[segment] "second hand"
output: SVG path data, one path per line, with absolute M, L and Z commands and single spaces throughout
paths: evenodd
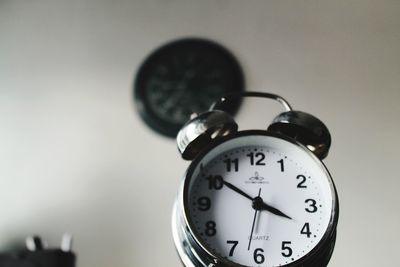
M 258 209 L 255 209 L 255 211 L 252 225 L 251 232 L 249 239 L 248 250 L 250 250 L 250 249 L 252 238 L 253 233 L 255 224 L 258 211 Z M 258 196 L 259 198 L 261 191 L 261 187 L 259 190 Z

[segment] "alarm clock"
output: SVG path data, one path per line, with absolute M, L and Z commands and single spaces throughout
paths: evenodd
M 330 260 L 335 244 L 339 210 L 338 196 L 333 180 L 322 160 L 327 156 L 331 143 L 331 136 L 325 124 L 317 118 L 307 113 L 293 110 L 287 101 L 278 95 L 258 92 L 246 92 L 224 96 L 212 106 L 209 111 L 194 117 L 184 125 L 177 135 L 178 149 L 184 159 L 191 161 L 182 181 L 173 207 L 172 228 L 174 243 L 183 265 L 189 267 L 210 266 L 317 266 L 326 266 Z M 266 129 L 238 131 L 238 126 L 233 117 L 221 108 L 228 102 L 241 97 L 260 97 L 275 100 L 282 104 L 285 111 L 277 116 Z

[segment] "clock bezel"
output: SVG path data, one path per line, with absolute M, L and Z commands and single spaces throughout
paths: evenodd
M 221 266 L 246 267 L 246 266 L 228 260 L 212 253 L 210 248 L 205 243 L 197 231 L 192 220 L 189 216 L 189 207 L 188 203 L 189 187 L 190 182 L 193 177 L 193 174 L 196 168 L 203 158 L 213 149 L 227 141 L 247 136 L 255 136 L 253 135 L 267 136 L 284 140 L 304 150 L 317 164 L 325 173 L 329 180 L 332 196 L 332 206 L 331 217 L 326 231 L 321 239 L 315 247 L 307 254 L 293 262 L 281 266 L 284 267 L 300 266 L 303 264 L 313 262 L 319 257 L 318 253 L 324 254 L 324 249 L 329 249 L 335 240 L 339 213 L 339 205 L 336 187 L 330 174 L 324 163 L 302 144 L 291 138 L 278 133 L 262 130 L 244 130 L 220 139 L 212 144 L 201 152 L 192 162 L 186 172 L 181 196 L 179 200 L 183 208 L 183 220 L 190 236 L 203 251 L 216 262 L 223 265 Z M 330 258 L 332 252 L 330 252 L 328 256 Z

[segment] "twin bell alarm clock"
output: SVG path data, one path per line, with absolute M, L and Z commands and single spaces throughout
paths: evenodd
M 173 237 L 176 248 L 183 265 L 188 267 L 247 266 L 308 266 L 322 267 L 327 265 L 334 249 L 339 207 L 337 193 L 332 178 L 322 161 L 327 156 L 331 143 L 330 133 L 322 121 L 307 113 L 293 110 L 287 101 L 278 95 L 256 92 L 243 92 L 224 96 L 206 112 L 196 116 L 186 123 L 177 135 L 178 148 L 183 158 L 191 161 L 180 186 L 173 210 L 172 223 Z M 238 131 L 238 126 L 233 117 L 221 108 L 231 101 L 242 97 L 258 97 L 275 100 L 282 104 L 286 110 L 275 118 L 266 130 L 248 130 Z

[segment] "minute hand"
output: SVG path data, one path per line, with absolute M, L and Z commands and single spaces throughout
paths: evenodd
M 232 184 L 223 180 L 223 184 L 234 191 L 249 199 L 249 200 L 253 200 L 254 198 L 250 196 L 246 193 Z

